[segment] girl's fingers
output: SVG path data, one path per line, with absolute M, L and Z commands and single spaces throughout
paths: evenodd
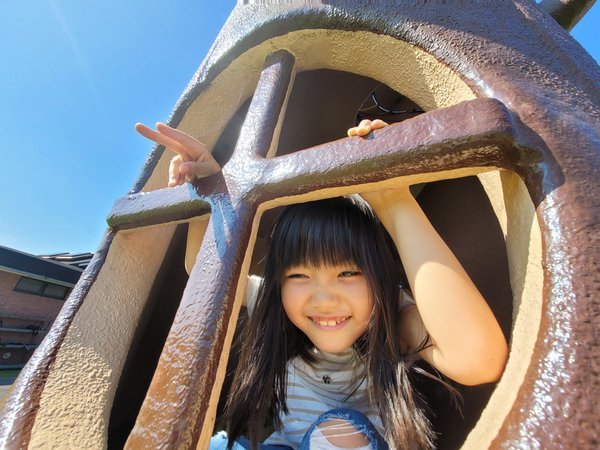
M 372 131 L 373 130 L 380 129 L 386 126 L 388 126 L 388 123 L 380 119 L 375 119 L 371 124 Z
M 136 131 L 146 138 L 158 143 L 157 139 L 159 134 L 156 131 L 141 123 L 136 123 L 135 126 Z
M 356 136 L 363 136 L 369 133 L 371 129 L 370 127 L 371 123 L 371 121 L 367 119 L 363 119 L 357 126 L 350 128 L 347 132 L 347 133 L 349 137 Z M 368 131 L 365 132 L 365 131 L 368 127 Z
M 373 130 L 380 129 L 389 125 L 381 119 L 375 119 L 373 122 L 367 119 L 363 119 L 359 125 L 348 129 L 347 134 L 349 137 L 356 136 L 364 136 L 368 134 Z
M 178 155 L 171 159 L 169 167 L 169 177 L 168 186 L 173 187 L 179 185 L 183 183 L 183 177 L 180 171 L 180 168 L 183 161 L 180 155 Z
M 169 166 L 169 175 L 168 186 L 171 187 L 183 184 L 186 180 L 191 181 L 196 178 L 201 178 L 214 174 L 222 169 L 204 144 L 185 133 L 175 129 L 165 124 L 159 123 L 156 124 L 157 131 L 152 129 L 143 124 L 139 123 L 135 125 L 136 130 L 145 137 L 174 151 L 178 155 L 171 159 Z
M 201 178 L 206 177 L 215 173 L 219 172 L 221 169 L 217 162 L 212 158 L 208 161 L 184 162 L 179 166 L 179 171 L 182 176 L 189 181 L 191 181 L 195 178 Z
M 366 119 L 365 119 L 360 122 L 360 124 L 356 127 L 357 129 L 357 135 L 360 136 L 364 136 L 370 133 L 372 128 L 372 124 L 370 120 Z
M 184 158 L 186 160 L 193 160 L 195 157 L 195 151 L 189 151 L 186 147 L 176 140 L 158 131 L 152 129 L 141 123 L 137 123 L 135 126 L 136 130 L 145 137 L 168 148 Z
M 209 151 L 205 144 L 192 137 L 186 133 L 159 122 L 156 125 L 158 131 L 165 136 L 179 143 L 190 155 L 192 160 L 196 160 L 201 155 Z

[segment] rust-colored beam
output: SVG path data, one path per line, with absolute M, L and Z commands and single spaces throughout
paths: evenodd
M 545 11 L 550 15 L 564 28 L 569 31 L 572 30 L 594 4 L 596 0 L 543 0 L 539 3 L 539 7 Z

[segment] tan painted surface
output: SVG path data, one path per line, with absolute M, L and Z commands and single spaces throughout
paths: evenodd
M 473 92 L 456 74 L 429 54 L 414 46 L 391 37 L 370 33 L 333 30 L 301 30 L 266 41 L 244 53 L 229 65 L 194 102 L 187 111 L 178 128 L 201 140 L 212 149 L 231 117 L 247 99 L 253 95 L 266 57 L 273 51 L 285 49 L 296 57 L 296 72 L 319 69 L 342 70 L 369 77 L 383 82 L 400 93 L 410 98 L 426 110 L 437 109 L 475 98 Z M 166 187 L 169 161 L 175 154 L 166 150 L 143 191 L 148 191 Z
M 490 171 L 478 175 L 478 178 L 488 197 L 497 218 L 505 240 L 507 236 L 507 221 L 508 221 L 502 184 L 501 171 Z
M 10 386 L 0 386 L 0 410 L 4 407 L 6 400 L 8 397 L 11 391 L 12 386 L 8 385 Z
M 174 230 L 174 226 L 165 226 L 127 233 L 120 233 L 115 237 L 105 264 L 74 320 L 57 355 L 41 398 L 40 405 L 32 432 L 30 448 L 106 448 L 108 422 L 114 395 L 136 326 L 157 272 L 163 260 Z
M 541 234 L 534 207 L 523 182 L 516 174 L 509 172 L 499 172 L 500 186 L 496 185 L 494 193 L 489 197 L 499 201 L 499 194 L 503 194 L 504 206 L 497 205 L 493 208 L 500 213 L 500 223 L 505 233 L 513 298 L 513 323 L 510 347 L 510 356 L 503 376 L 476 426 L 470 434 L 462 448 L 476 450 L 488 448 L 513 405 L 530 363 L 538 333 L 541 319 L 543 276 Z M 494 190 L 488 177 L 486 190 Z M 503 217 L 507 221 L 502 225 Z
M 196 257 L 202 243 L 210 218 L 209 214 L 197 219 L 189 222 L 189 228 L 186 245 L 185 264 L 185 268 L 188 275 L 190 274 L 194 265 L 195 265 Z

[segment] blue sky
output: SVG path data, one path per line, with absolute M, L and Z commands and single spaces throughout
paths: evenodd
M 5 0 L 0 3 L 0 130 L 2 134 L 0 177 L 0 244 L 34 254 L 95 251 L 106 228 L 105 218 L 117 197 L 123 196 L 133 184 L 152 145 L 134 131 L 133 125 L 139 121 L 151 124 L 165 119 L 196 70 L 235 4 L 235 0 L 124 0 Z M 600 59 L 600 39 L 592 37 L 600 26 L 600 6 L 596 5 L 571 33 L 596 60 Z

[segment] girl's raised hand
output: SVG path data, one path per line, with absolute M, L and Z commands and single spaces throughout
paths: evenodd
M 387 123 L 379 119 L 372 121 L 368 119 L 363 119 L 359 125 L 351 128 L 347 132 L 348 137 L 357 136 L 364 136 L 368 134 L 373 130 L 379 129 L 384 127 L 388 125 Z
M 402 318 L 401 330 L 402 340 L 413 349 L 418 348 L 427 332 L 431 345 L 420 351 L 420 355 L 436 369 L 461 384 L 473 385 L 495 381 L 501 376 L 508 354 L 507 345 L 500 327 L 486 301 L 456 257 L 434 228 L 410 192 L 408 186 L 399 186 L 360 194 L 370 204 L 395 243 L 404 267 L 418 311 L 412 310 Z
M 174 151 L 177 155 L 171 160 L 169 168 L 169 179 L 168 186 L 171 187 L 183 184 L 186 181 L 192 181 L 196 178 L 206 177 L 218 172 L 221 168 L 208 149 L 206 145 L 185 133 L 162 123 L 156 123 L 156 131 L 140 123 L 135 124 L 136 130 L 145 137 Z

